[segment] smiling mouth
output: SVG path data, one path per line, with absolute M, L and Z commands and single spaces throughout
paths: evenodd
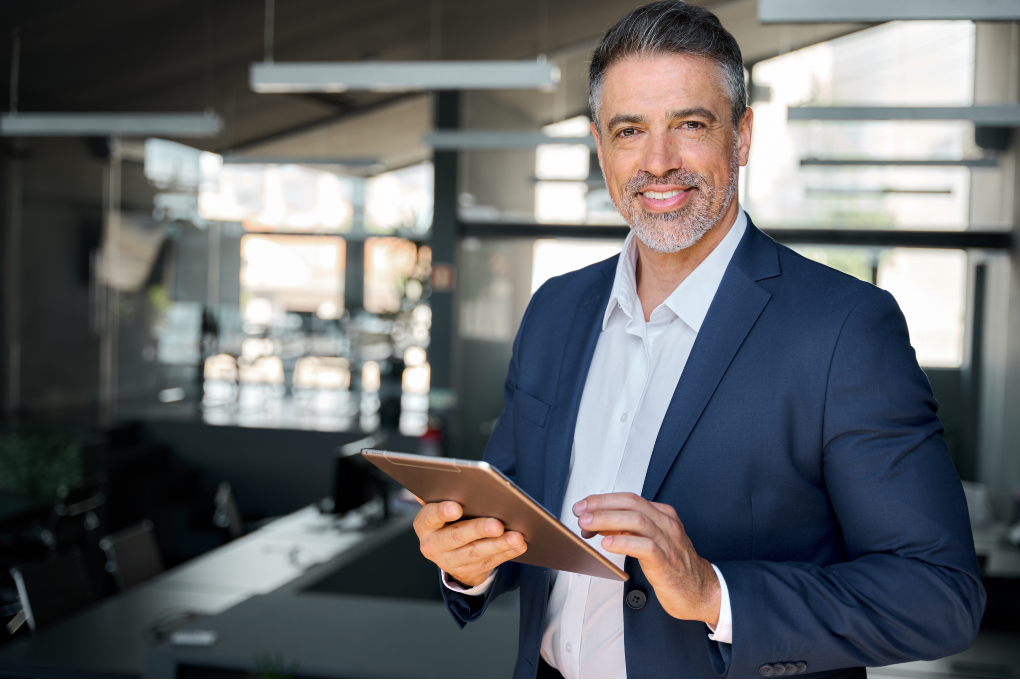
M 680 194 L 687 190 L 673 190 L 664 192 L 650 191 L 641 192 L 644 197 L 659 200 L 663 200 L 671 198 Z

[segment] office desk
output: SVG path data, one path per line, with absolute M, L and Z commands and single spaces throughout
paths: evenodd
M 397 518 L 387 527 L 370 531 L 336 531 L 331 517 L 320 515 L 314 507 L 307 507 L 122 593 L 101 601 L 50 626 L 34 636 L 17 639 L 0 649 L 0 676 L 63 677 L 139 677 L 143 673 L 144 655 L 150 645 L 145 638 L 145 630 L 157 619 L 172 613 L 191 612 L 207 616 L 216 615 L 254 596 L 269 593 L 307 572 L 312 566 L 329 561 L 364 542 L 372 541 L 406 525 L 407 518 Z
M 175 611 L 220 612 L 244 599 L 235 594 L 167 590 L 142 586 L 106 600 L 54 624 L 33 637 L 21 638 L 0 649 L 0 677 L 138 677 L 142 675 L 145 653 L 149 646 L 144 635 L 146 627 L 157 618 Z
M 518 612 L 500 607 L 488 610 L 484 618 L 460 631 L 443 603 L 345 595 L 276 593 L 249 599 L 218 616 L 190 624 L 185 629 L 216 630 L 220 639 L 208 648 L 184 647 L 163 643 L 146 654 L 146 677 L 235 677 L 257 677 L 264 662 L 276 655 L 275 666 L 286 668 L 294 663 L 293 673 L 301 677 L 363 677 L 398 678 L 443 677 L 453 678 L 510 677 L 513 671 L 518 637 Z
M 1005 522 L 994 522 L 984 527 L 973 529 L 976 553 L 983 562 L 983 575 L 988 577 L 1005 578 L 1020 578 L 1020 548 L 1005 541 L 1004 537 L 1009 528 Z

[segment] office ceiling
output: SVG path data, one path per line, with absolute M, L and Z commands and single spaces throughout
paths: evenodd
M 187 142 L 220 152 L 258 149 L 335 124 L 373 120 L 373 111 L 406 110 L 420 120 L 422 96 L 360 92 L 337 94 L 254 94 L 248 87 L 248 65 L 263 58 L 265 6 L 260 0 L 98 0 L 86 3 L 74 0 L 9 0 L 0 6 L 0 108 L 7 112 L 14 30 L 20 31 L 19 111 L 216 111 L 226 124 L 220 138 Z M 604 30 L 640 1 L 630 0 L 440 0 L 438 23 L 433 21 L 434 0 L 275 0 L 273 56 L 276 61 L 415 60 L 432 58 L 437 45 L 441 59 L 527 59 L 543 51 L 566 62 L 568 97 L 536 93 L 493 93 L 508 106 L 515 106 L 541 125 L 559 114 L 574 115 L 583 111 L 583 69 L 586 56 Z M 762 27 L 756 23 L 756 0 L 700 0 L 700 4 L 713 8 L 742 44 L 748 62 L 861 28 L 860 23 Z M 394 115 L 379 117 L 392 130 Z

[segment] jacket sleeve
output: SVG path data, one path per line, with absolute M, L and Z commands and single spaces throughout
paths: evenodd
M 823 567 L 807 563 L 752 561 L 718 563 L 728 583 L 733 615 L 733 644 L 726 654 L 712 654 L 718 672 L 729 677 L 757 676 L 762 663 L 806 660 L 809 672 L 940 658 L 969 648 L 977 633 L 985 604 L 962 485 L 947 453 L 928 380 L 918 366 L 902 313 L 889 293 L 873 289 L 846 317 L 832 354 L 825 399 L 822 450 L 824 482 L 841 529 L 847 561 Z
M 513 345 L 512 355 L 504 388 L 505 406 L 489 439 L 484 454 L 484 460 L 495 467 L 512 480 L 516 479 L 516 458 L 513 429 L 514 395 L 518 379 L 521 344 L 531 312 L 543 290 L 539 289 L 533 296 L 523 317 Z M 462 628 L 467 624 L 478 619 L 493 600 L 504 592 L 515 589 L 519 586 L 519 564 L 507 562 L 498 567 L 495 580 L 484 596 L 468 597 L 442 586 L 442 571 L 439 572 L 440 586 L 444 600 L 458 625 Z

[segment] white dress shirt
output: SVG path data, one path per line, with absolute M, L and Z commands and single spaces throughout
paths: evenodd
M 712 252 L 645 321 L 636 285 L 637 245 L 632 231 L 626 240 L 618 262 L 613 287 L 580 404 L 571 454 L 569 477 L 560 513 L 560 520 L 580 536 L 581 531 L 571 507 L 588 495 L 615 492 L 641 493 L 650 457 L 667 409 L 696 338 L 727 267 L 746 228 L 746 216 L 740 208 L 735 224 Z M 553 585 L 547 609 L 540 655 L 566 678 L 626 678 L 623 611 L 625 583 L 578 574 L 552 571 Z M 732 619 L 727 586 L 721 572 L 713 565 L 721 586 L 720 620 L 710 637 L 718 642 L 732 643 Z M 467 590 L 444 578 L 446 585 L 453 590 L 471 595 L 485 594 L 494 579 L 494 573 L 481 585 Z M 587 542 L 622 569 L 626 557 L 603 551 L 599 535 Z

